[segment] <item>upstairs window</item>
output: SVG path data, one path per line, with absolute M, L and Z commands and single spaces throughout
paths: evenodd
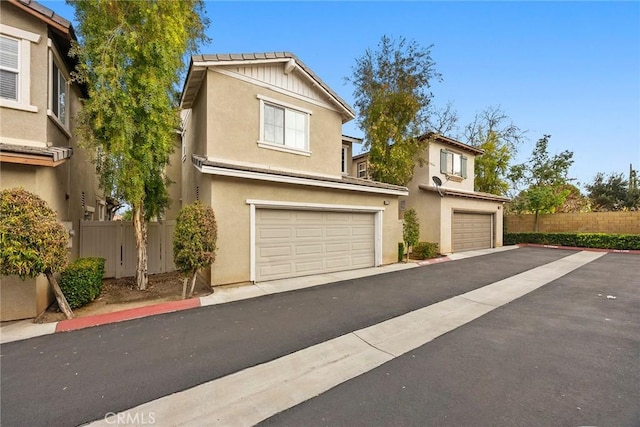
M 343 144 L 342 149 L 341 166 L 341 170 L 342 174 L 348 174 L 348 165 L 347 163 L 349 159 L 348 160 L 349 147 Z
M 67 126 L 68 122 L 68 82 L 63 73 L 54 60 L 52 65 L 51 92 L 51 112 L 63 125 Z
M 31 84 L 30 78 L 31 48 L 32 43 L 38 44 L 41 39 L 41 35 L 0 23 L 0 106 L 8 108 L 32 112 L 37 112 L 38 108 L 31 104 L 30 88 Z
M 19 101 L 19 68 L 20 46 L 19 41 L 5 36 L 0 36 L 0 98 L 15 101 Z
M 452 176 L 455 176 L 463 178 L 467 178 L 467 158 L 460 154 L 456 153 L 446 150 L 441 150 L 441 173 Z
M 309 149 L 309 121 L 311 113 L 303 109 L 299 109 L 294 106 L 284 103 L 259 96 L 261 108 L 260 139 L 258 143 L 260 147 L 278 149 L 282 151 L 286 151 L 308 153 Z
M 357 168 L 358 178 L 362 178 L 364 179 L 368 178 L 367 163 L 366 161 L 362 161 L 357 164 Z

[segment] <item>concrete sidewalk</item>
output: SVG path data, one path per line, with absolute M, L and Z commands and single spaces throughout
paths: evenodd
M 505 246 L 503 247 L 456 253 L 444 257 L 423 261 L 393 264 L 377 267 L 277 280 L 236 287 L 216 288 L 213 294 L 204 297 L 185 300 L 168 302 L 114 312 L 42 324 L 36 324 L 30 319 L 6 323 L 0 326 L 0 344 L 61 332 L 69 331 L 167 313 L 204 306 L 220 304 L 273 294 L 292 291 L 347 280 L 366 277 L 414 268 L 427 265 L 475 257 L 519 248 L 516 246 Z

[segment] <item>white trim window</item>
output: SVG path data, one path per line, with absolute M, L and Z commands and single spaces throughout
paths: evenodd
M 31 43 L 39 43 L 42 36 L 24 30 L 6 25 L 0 23 L 0 106 L 4 107 L 32 112 L 38 112 L 38 107 L 31 105 L 30 88 L 30 61 Z
M 366 161 L 362 161 L 362 162 L 357 163 L 357 174 L 358 178 L 360 178 L 367 179 L 368 177 L 367 162 Z
M 48 115 L 68 136 L 70 109 L 70 99 L 69 95 L 70 89 L 70 76 L 60 55 L 50 39 L 49 40 L 49 90 Z
M 19 70 L 20 44 L 18 40 L 0 35 L 0 98 L 18 102 L 19 98 L 19 78 L 20 74 Z
M 260 96 L 257 97 L 260 99 L 260 138 L 257 144 L 263 148 L 271 148 L 284 151 L 299 152 L 296 154 L 309 154 L 309 125 L 311 112 L 285 103 Z
M 455 176 L 465 178 L 467 178 L 467 158 L 463 155 L 446 150 L 441 150 L 441 173 L 451 176 Z
M 346 145 L 342 145 L 341 164 L 341 171 L 343 175 L 349 174 L 348 173 L 348 169 L 349 151 L 349 147 Z

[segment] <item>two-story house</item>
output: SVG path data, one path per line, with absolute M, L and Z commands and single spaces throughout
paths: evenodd
M 429 143 L 421 157 L 426 160 L 423 165 L 416 165 L 412 179 L 408 184 L 409 193 L 408 197 L 402 197 L 400 203 L 400 218 L 406 209 L 414 209 L 417 213 L 420 225 L 420 241 L 439 243 L 439 251 L 444 254 L 479 249 L 498 247 L 503 246 L 503 222 L 504 204 L 508 198 L 492 194 L 474 191 L 474 177 L 475 157 L 483 154 L 483 150 L 477 148 L 438 134 L 429 134 L 422 137 Z M 367 154 L 363 153 L 352 157 L 352 175 L 367 178 L 368 172 Z
M 22 187 L 38 195 L 45 200 L 71 232 L 69 252 L 71 260 L 78 256 L 78 228 L 80 219 L 103 219 L 106 214 L 106 205 L 99 192 L 94 167 L 87 155 L 78 149 L 74 131 L 74 117 L 80 106 L 81 89 L 70 80 L 70 73 L 75 65 L 68 52 L 75 35 L 70 22 L 34 1 L 22 0 L 3 0 L 0 4 L 0 189 Z M 13 278 L 2 277 L 2 320 L 32 317 L 44 310 L 51 301 L 48 283 L 44 277 L 23 281 Z
M 399 197 L 408 195 L 407 188 L 349 177 L 353 144 L 361 141 L 342 135 L 342 124 L 354 118 L 354 110 L 292 53 L 277 52 L 225 55 L 200 55 L 192 57 L 181 100 L 184 120 L 182 156 L 182 205 L 198 200 L 213 207 L 218 223 L 218 258 L 208 274 L 212 285 L 261 281 L 388 264 L 397 261 L 397 242 L 402 230 L 397 215 Z

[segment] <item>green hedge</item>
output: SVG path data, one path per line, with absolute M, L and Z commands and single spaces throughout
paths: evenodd
M 424 242 L 420 242 L 413 247 L 413 258 L 420 259 L 428 259 L 438 257 L 439 253 L 438 243 Z
M 404 244 L 403 242 L 399 242 L 398 245 L 398 262 L 402 262 L 404 259 L 404 252 L 405 254 Z
M 77 308 L 85 305 L 92 301 L 100 294 L 105 266 L 105 259 L 101 258 L 79 258 L 62 271 L 59 282 L 60 287 L 68 302 L 71 308 Z
M 636 234 L 616 234 L 594 233 L 504 233 L 504 245 L 523 243 L 577 247 L 606 249 L 629 250 L 640 250 L 640 235 Z

